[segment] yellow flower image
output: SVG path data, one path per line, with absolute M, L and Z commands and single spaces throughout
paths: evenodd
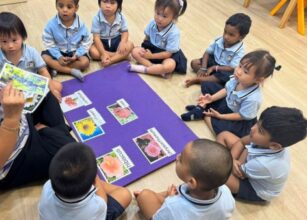
M 89 136 L 93 135 L 93 134 L 96 130 L 96 126 L 94 122 L 91 118 L 88 118 L 81 121 L 78 121 L 75 125 L 77 130 L 83 135 Z

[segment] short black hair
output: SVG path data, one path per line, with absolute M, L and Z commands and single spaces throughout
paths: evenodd
M 74 4 L 77 6 L 79 4 L 79 0 L 73 0 Z M 56 0 L 56 4 L 58 1 L 59 0 Z
M 182 0 L 182 6 L 180 5 L 179 0 L 156 0 L 155 5 L 155 10 L 157 10 L 161 8 L 164 9 L 168 7 L 169 8 L 173 11 L 174 15 L 174 19 L 176 20 L 179 16 L 183 15 L 186 10 L 187 6 L 187 2 L 186 0 Z
M 207 191 L 215 189 L 222 185 L 226 183 L 231 173 L 233 164 L 233 160 L 230 151 L 222 145 L 214 141 L 207 139 L 198 139 L 192 142 L 192 154 L 191 159 L 189 163 L 191 175 L 200 183 L 202 189 Z
M 287 147 L 292 145 L 306 138 L 307 122 L 302 113 L 299 109 L 293 108 L 273 106 L 264 110 L 261 114 L 259 119 L 260 125 L 271 137 L 271 141 L 278 143 L 282 145 L 282 147 Z
M 278 70 L 282 67 L 280 66 L 275 67 L 276 63 L 276 59 L 271 55 L 269 51 L 260 49 L 248 53 L 241 58 L 240 64 L 247 68 L 248 69 L 254 66 L 256 68 L 255 71 L 255 75 L 258 79 L 262 77 L 266 78 L 272 75 L 273 75 L 274 69 Z
M 27 37 L 27 32 L 23 23 L 20 18 L 16 15 L 10 12 L 1 12 L 0 15 L 0 35 L 9 37 L 12 35 L 19 34 L 22 38 L 24 41 Z
M 53 158 L 50 164 L 49 171 L 49 175 L 51 182 L 52 187 L 56 194 L 64 198 L 71 199 L 78 198 L 86 194 L 90 190 L 93 183 L 95 179 L 97 171 L 96 159 L 94 154 L 90 147 L 82 143 L 76 143 L 70 143 L 62 147 Z
M 243 13 L 237 13 L 228 18 L 225 25 L 229 25 L 233 26 L 237 28 L 240 34 L 240 36 L 245 37 L 249 32 L 252 22 L 249 16 Z
M 116 1 L 118 6 L 117 11 L 121 12 L 122 10 L 122 4 L 123 0 L 114 0 Z M 102 0 L 98 0 L 98 5 L 100 6 Z

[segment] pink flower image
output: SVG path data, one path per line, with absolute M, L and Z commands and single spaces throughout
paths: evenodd
M 151 157 L 158 157 L 161 153 L 161 149 L 155 141 L 151 141 L 147 147 L 146 146 L 144 150 L 147 155 Z
M 120 118 L 128 118 L 131 114 L 131 110 L 129 108 L 125 108 L 117 107 L 115 108 L 114 109 L 114 114 Z
M 117 178 L 122 177 L 124 174 L 124 170 L 122 165 L 119 159 L 115 158 L 111 156 L 105 156 L 103 161 L 100 165 L 100 167 L 105 173 L 108 177 L 112 177 L 114 176 Z

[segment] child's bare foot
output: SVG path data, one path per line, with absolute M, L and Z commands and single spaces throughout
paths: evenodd
M 185 81 L 185 85 L 187 88 L 191 86 L 192 85 L 199 83 L 199 79 L 197 78 L 191 78 L 193 79 L 189 79 Z
M 138 196 L 141 192 L 142 191 L 134 191 L 133 194 L 135 197 L 136 199 Z

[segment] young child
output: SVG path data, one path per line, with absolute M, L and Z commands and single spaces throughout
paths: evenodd
M 138 204 L 146 219 L 159 220 L 185 220 L 190 219 L 194 220 L 213 219 L 229 219 L 235 207 L 235 202 L 228 188 L 224 184 L 227 180 L 231 172 L 232 166 L 232 158 L 230 152 L 221 145 L 213 141 L 205 139 L 199 139 L 187 144 L 181 154 L 176 157 L 176 172 L 178 177 L 185 183 L 176 188 L 173 184 L 166 192 L 156 193 L 147 189 L 135 193 Z
M 241 59 L 244 55 L 244 49 L 242 41 L 249 32 L 252 23 L 250 18 L 248 15 L 241 13 L 237 13 L 228 18 L 225 24 L 224 32 L 222 36 L 216 39 L 206 50 L 202 58 L 191 60 L 191 66 L 193 71 L 197 73 L 197 76 L 191 79 L 186 80 L 186 88 L 194 84 L 199 83 L 206 81 L 211 81 L 219 83 L 223 85 L 229 80 L 229 76 L 233 74 L 235 67 L 237 67 Z
M 24 43 L 27 37 L 27 32 L 23 23 L 19 17 L 12 13 L 8 12 L 1 12 L 0 15 L 0 72 L 3 67 L 5 63 L 8 63 L 30 72 L 37 73 L 48 78 L 49 78 L 49 89 L 60 102 L 61 98 L 62 84 L 56 80 L 52 80 L 45 63 L 36 49 Z
M 133 48 L 133 44 L 128 39 L 129 35 L 128 30 L 127 21 L 121 11 L 122 9 L 122 0 L 98 0 L 98 2 L 100 9 L 97 15 L 93 19 L 91 32 L 93 33 L 94 43 L 90 49 L 90 53 L 91 57 L 95 60 L 101 60 L 101 64 L 105 67 L 123 60 L 128 58 L 129 55 Z
M 129 71 L 134 71 L 142 73 L 146 73 L 154 75 L 160 75 L 167 78 L 173 71 L 184 74 L 186 71 L 187 60 L 180 48 L 180 32 L 175 23 L 179 17 L 185 12 L 187 5 L 186 0 L 156 0 L 155 5 L 155 14 L 154 19 L 150 21 L 145 30 L 146 38 L 140 47 L 135 47 L 132 52 L 133 58 L 142 65 L 138 65 L 131 64 Z
M 203 82 L 201 85 L 202 95 L 199 97 L 197 106 L 192 105 L 186 106 L 187 113 L 181 115 L 182 120 L 186 121 L 203 119 L 204 117 L 207 124 L 216 135 L 223 131 L 229 131 L 240 137 L 247 135 L 249 133 L 250 129 L 256 122 L 257 113 L 262 102 L 262 96 L 260 86 L 264 81 L 267 78 L 272 75 L 275 67 L 276 60 L 268 51 L 262 50 L 256 50 L 245 55 L 241 60 L 239 65 L 235 70 L 234 76 L 226 83 L 225 88 L 219 84 L 212 82 Z M 280 65 L 276 69 L 280 70 Z
M 99 219 L 115 220 L 122 214 L 131 201 L 131 193 L 125 188 L 109 184 L 102 181 L 97 175 L 97 168 L 95 156 L 92 150 L 87 145 L 80 143 L 72 143 L 66 145 L 58 152 L 50 163 L 49 172 L 50 179 L 44 185 L 41 198 L 39 204 L 39 214 L 41 220 L 52 220 L 56 219 L 67 220 L 76 219 L 74 220 Z
M 87 54 L 92 42 L 91 37 L 85 25 L 76 13 L 79 7 L 79 0 L 56 0 L 56 7 L 58 14 L 49 21 L 46 26 L 42 38 L 46 50 L 42 52 L 42 57 L 50 68 L 53 76 L 54 76 L 59 72 L 66 74 L 70 74 L 83 82 L 83 75 L 81 71 L 85 70 L 89 65 L 89 58 Z
M 283 189 L 290 170 L 290 161 L 288 147 L 306 138 L 307 122 L 300 110 L 294 108 L 278 107 L 274 106 L 263 111 L 257 124 L 252 127 L 249 135 L 242 138 L 241 139 L 235 135 L 229 132 L 224 132 L 217 136 L 217 140 L 231 150 L 234 161 L 233 166 L 233 172 L 228 180 L 226 184 L 230 189 L 236 198 L 252 201 L 269 201 L 278 196 Z

